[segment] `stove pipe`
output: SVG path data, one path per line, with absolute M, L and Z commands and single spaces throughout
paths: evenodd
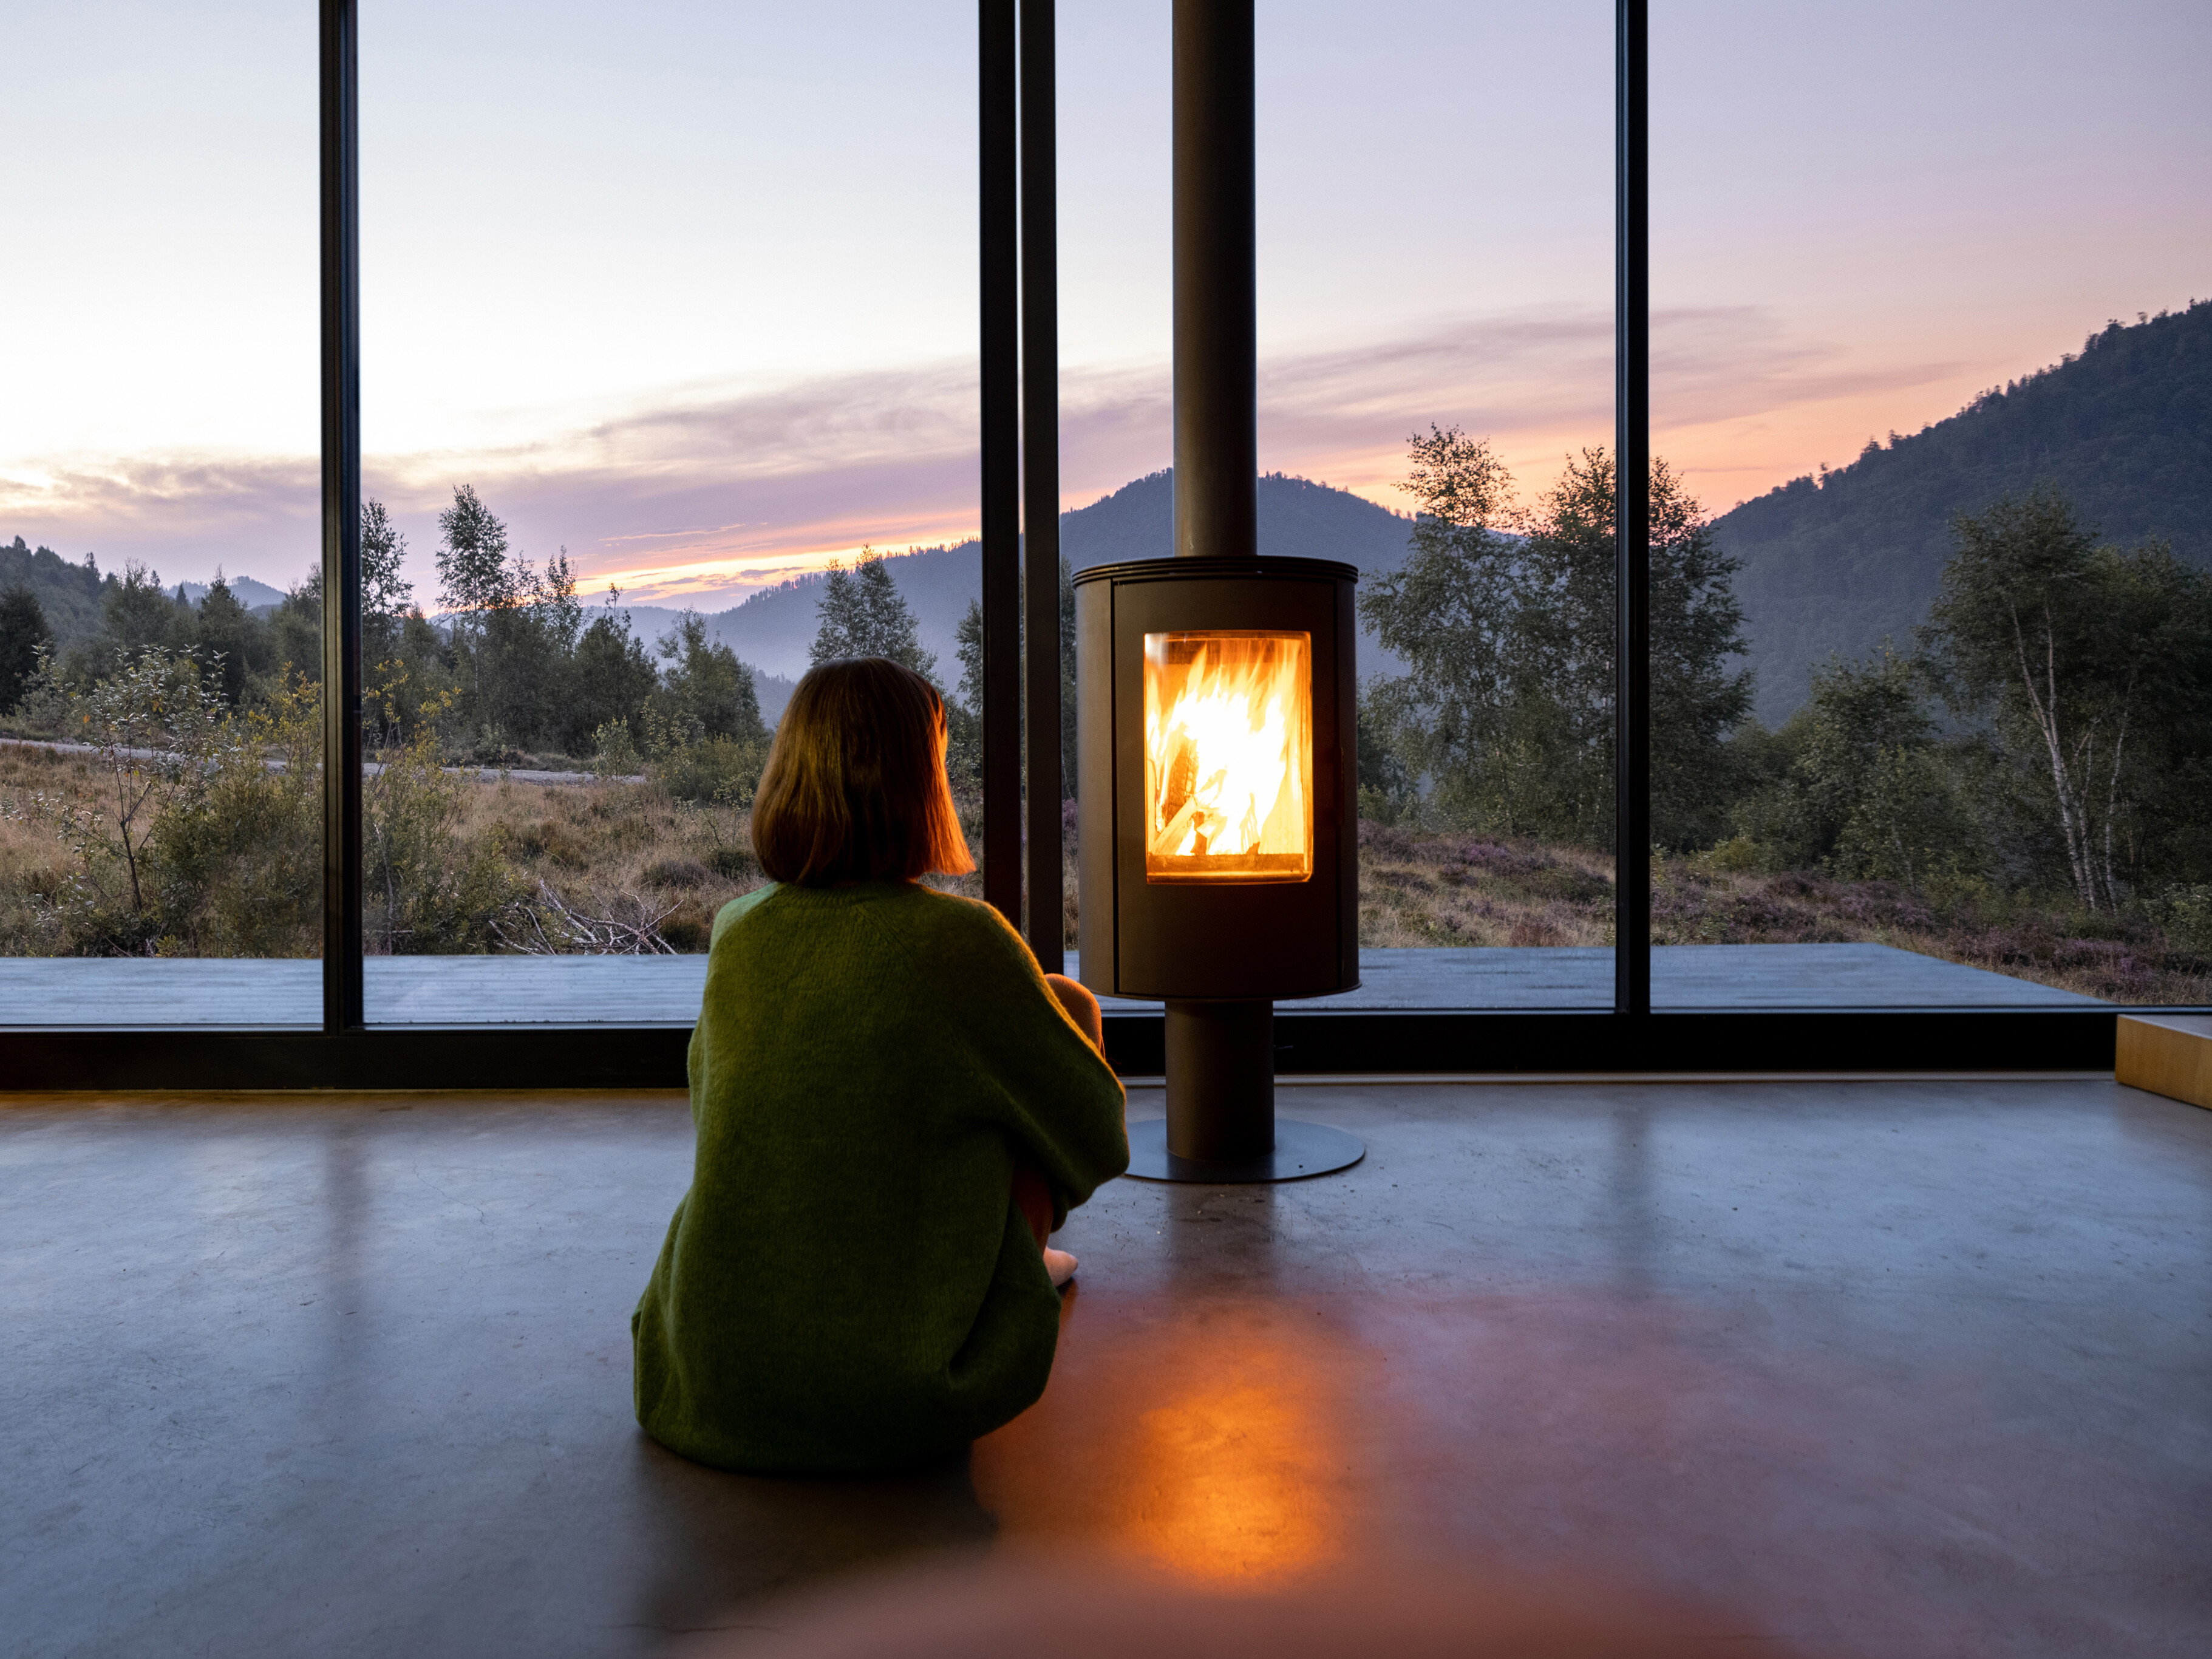
M 1256 301 L 1255 14 L 1253 0 L 1175 0 L 1172 46 L 1174 551 L 1176 557 L 1256 558 Z M 1169 1000 L 1164 1029 L 1169 1151 L 1180 1158 L 1236 1164 L 1269 1156 L 1276 1146 L 1272 1000 Z
M 1173 356 L 1175 554 L 1178 556 L 1256 557 L 1256 358 L 1254 12 L 1252 0 L 1176 0 L 1173 16 Z

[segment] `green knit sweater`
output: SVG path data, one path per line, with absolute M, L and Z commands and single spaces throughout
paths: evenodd
M 1023 940 L 989 906 L 901 882 L 836 888 L 768 887 L 726 906 L 715 921 L 702 1011 L 688 1050 L 696 1169 L 633 1320 L 635 1413 L 647 1433 L 684 1456 L 732 1469 L 792 1473 L 879 1470 L 939 1455 L 1009 1421 L 1042 1392 L 1055 1350 L 1060 1303 L 1011 1188 L 1018 1158 L 1040 1167 L 1054 1192 L 1055 1223 L 1127 1164 L 1123 1092 L 1113 1072 L 1059 1006 Z

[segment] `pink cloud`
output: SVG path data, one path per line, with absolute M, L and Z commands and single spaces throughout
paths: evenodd
M 971 535 L 979 519 L 974 364 L 953 362 L 877 374 L 849 374 L 646 408 L 520 444 L 459 453 L 368 457 L 367 489 L 386 501 L 410 538 L 419 597 L 434 598 L 434 514 L 467 482 L 508 520 L 518 546 L 541 558 L 564 545 L 592 587 L 617 579 L 641 602 L 721 593 L 775 580 L 866 544 L 900 548 Z M 1271 356 L 1260 370 L 1261 465 L 1354 488 L 1395 506 L 1407 435 L 1435 422 L 1490 436 L 1530 491 L 1543 487 L 1567 449 L 1612 437 L 1612 318 L 1604 310 L 1563 307 L 1443 322 L 1394 339 Z M 1955 362 L 1879 362 L 1793 333 L 1767 311 L 1741 307 L 1676 310 L 1655 318 L 1653 375 L 1662 450 L 1706 484 L 1746 495 L 1805 468 L 1809 441 L 1849 458 L 1828 428 L 1911 389 L 1942 386 L 1965 372 Z M 127 555 L 192 576 L 218 563 L 272 581 L 293 580 L 316 555 L 319 469 L 313 459 L 139 457 L 56 469 L 27 483 L 0 482 L 0 531 L 116 562 Z M 1061 396 L 1063 505 L 1082 505 L 1171 459 L 1171 382 L 1165 364 L 1065 372 Z

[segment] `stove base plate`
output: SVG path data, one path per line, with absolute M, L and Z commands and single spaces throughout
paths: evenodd
M 1352 1134 L 1326 1126 L 1279 1118 L 1275 1121 L 1275 1150 L 1263 1157 L 1234 1164 L 1187 1159 L 1174 1156 L 1167 1150 L 1165 1119 L 1144 1121 L 1129 1125 L 1131 1158 L 1127 1175 L 1139 1180 L 1217 1185 L 1267 1183 L 1306 1179 L 1341 1170 L 1358 1163 L 1364 1157 L 1364 1144 Z

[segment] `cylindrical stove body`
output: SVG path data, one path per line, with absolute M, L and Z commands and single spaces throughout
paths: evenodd
M 1082 981 L 1099 995 L 1177 1000 L 1244 1001 L 1323 996 L 1358 987 L 1354 567 L 1327 561 L 1267 558 L 1175 558 L 1092 568 L 1075 576 L 1080 697 L 1078 720 L 1079 944 Z M 1146 641 L 1191 651 L 1217 635 L 1231 642 L 1257 636 L 1304 641 L 1302 669 L 1310 695 L 1310 855 L 1304 875 L 1270 857 L 1200 859 L 1182 872 L 1158 856 L 1162 822 L 1175 823 L 1161 798 L 1176 763 L 1158 752 L 1172 709 L 1153 709 L 1154 754 L 1147 760 Z M 1197 791 L 1212 783 L 1216 763 L 1201 747 Z M 1255 702 L 1249 724 L 1264 728 L 1267 706 Z

